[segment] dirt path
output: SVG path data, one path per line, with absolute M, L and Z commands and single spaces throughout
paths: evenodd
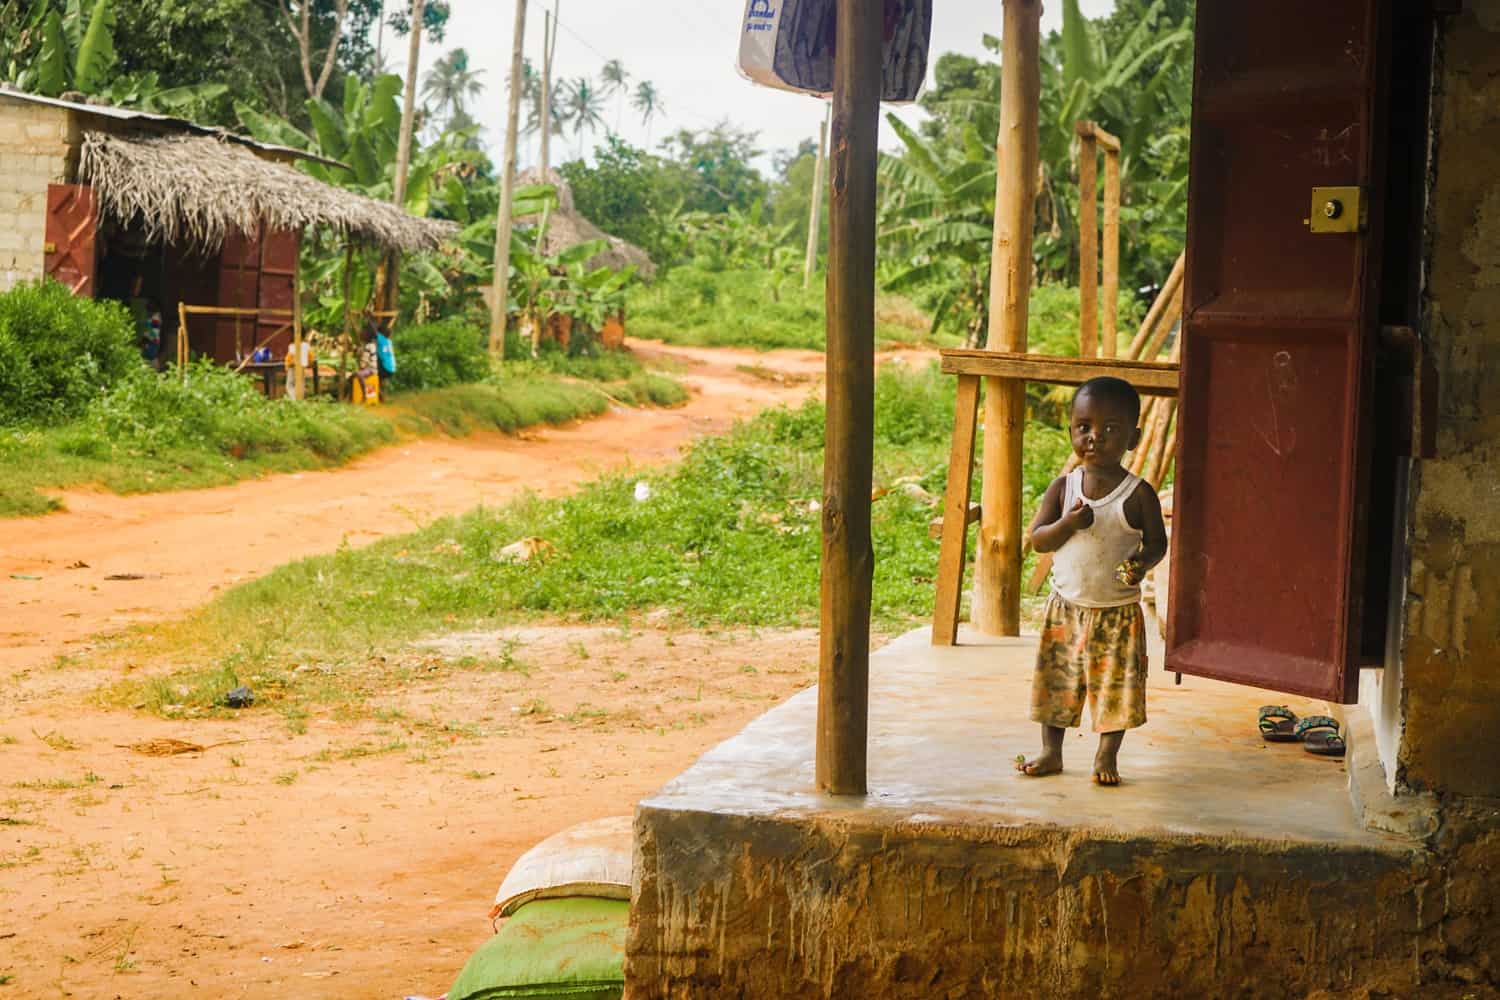
M 817 638 L 811 631 L 714 634 L 543 624 L 492 635 L 447 637 L 429 649 L 396 653 L 433 679 L 389 694 L 363 714 L 288 719 L 259 709 L 232 720 L 175 721 L 97 708 L 87 694 L 109 676 L 86 655 L 93 636 L 133 624 L 171 619 L 209 600 L 216 591 L 302 555 L 369 541 L 481 503 L 500 503 L 526 489 L 559 494 L 608 469 L 670 461 L 687 442 L 769 405 L 800 400 L 820 387 L 823 356 L 810 352 L 760 353 L 633 344 L 641 355 L 677 366 L 695 396 L 679 410 L 614 411 L 597 420 L 520 436 L 410 442 L 336 471 L 276 477 L 218 489 L 128 498 L 86 493 L 68 495 L 68 512 L 0 525 L 0 863 L 0 995 L 7 997 L 393 997 L 441 993 L 490 928 L 484 916 L 501 877 L 519 854 L 553 832 L 585 819 L 624 813 L 701 753 L 815 678 Z M 130 750 L 134 742 L 166 738 L 209 746 L 203 753 L 157 759 Z M 462 667 L 468 656 L 505 649 L 512 668 L 485 672 Z M 46 666 L 61 652 L 80 654 L 78 666 L 55 671 Z
M 678 348 L 633 340 L 632 346 L 644 361 L 682 367 L 677 377 L 694 391 L 689 403 L 675 410 L 613 408 L 602 417 L 559 428 L 532 429 L 514 438 L 490 433 L 460 440 L 427 438 L 385 449 L 338 470 L 277 476 L 214 489 L 126 497 L 90 492 L 65 493 L 66 511 L 37 519 L 0 519 L 0 678 L 49 661 L 59 654 L 87 652 L 91 638 L 132 625 L 172 618 L 209 600 L 217 591 L 305 555 L 331 551 L 344 542 L 358 546 L 482 504 L 497 505 L 529 489 L 548 495 L 561 493 L 608 470 L 669 462 L 694 437 L 722 431 L 734 421 L 772 405 L 800 401 L 821 384 L 823 356 L 815 352 Z

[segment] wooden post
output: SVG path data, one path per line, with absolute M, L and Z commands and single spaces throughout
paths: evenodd
M 293 271 L 293 298 L 292 311 L 294 379 L 293 384 L 296 399 L 300 401 L 305 400 L 305 375 L 303 361 L 303 314 L 300 277 L 300 246 L 298 256 Z
M 1185 254 L 1180 254 L 1167 278 L 1128 348 L 1127 356 L 1133 359 L 1141 359 L 1147 343 L 1177 290 L 1182 283 L 1185 271 Z
M 997 148 L 999 159 L 987 347 L 1016 353 L 1026 350 L 1039 133 L 1039 24 L 1042 0 L 1004 0 L 1001 108 Z M 973 623 L 986 634 L 1019 635 L 1021 582 L 1021 470 L 1024 417 L 1024 382 L 990 377 L 986 381 L 981 517 L 973 608 Z
M 1119 231 L 1121 186 L 1119 151 L 1117 142 L 1115 148 L 1105 147 L 1104 217 L 1103 224 L 1102 304 L 1103 316 L 1100 348 L 1102 357 L 1115 358 L 1118 350 Z
M 817 787 L 835 795 L 863 795 L 866 791 L 869 631 L 873 562 L 870 522 L 873 467 L 874 323 L 877 149 L 882 65 L 883 7 L 874 0 L 838 0 L 830 168 L 830 218 L 827 308 L 825 460 L 821 558 L 820 642 L 816 761 Z
M 178 306 L 179 325 L 176 340 L 176 355 L 179 379 L 185 382 L 186 370 L 190 349 L 187 321 L 186 303 L 179 301 Z
M 828 117 L 832 111 L 831 105 L 820 127 L 819 145 L 815 162 L 815 170 L 810 199 L 811 203 L 806 252 L 804 266 L 804 290 L 808 287 L 816 262 L 821 211 L 821 203 L 827 148 Z
M 516 0 L 504 159 L 501 181 L 501 197 L 497 220 L 492 287 L 489 341 L 489 353 L 498 358 L 503 354 L 507 317 L 508 281 L 518 135 L 518 120 L 523 68 L 523 48 L 527 0 Z
M 937 577 L 934 622 L 931 640 L 933 645 L 950 646 L 956 643 L 959 620 L 977 416 L 979 376 L 962 375 L 957 378 L 955 420 L 947 479 Z
M 1078 147 L 1079 201 L 1079 284 L 1080 308 L 1080 357 L 1089 358 L 1098 356 L 1098 268 L 1099 262 L 1097 200 L 1097 148 L 1090 122 L 1078 122 L 1077 127 Z

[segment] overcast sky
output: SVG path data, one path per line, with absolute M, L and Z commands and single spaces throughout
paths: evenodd
M 769 155 L 795 146 L 805 138 L 816 138 L 825 103 L 816 99 L 752 85 L 737 74 L 736 61 L 744 0 L 648 0 L 627 4 L 612 0 L 562 0 L 554 73 L 557 78 L 596 77 L 604 61 L 618 58 L 635 80 L 651 80 L 660 95 L 664 112 L 646 130 L 637 112 L 614 96 L 606 102 L 605 121 L 629 143 L 654 148 L 663 136 L 683 128 L 703 129 L 725 119 L 759 134 L 763 169 L 769 170 Z M 446 50 L 464 46 L 487 88 L 472 112 L 485 128 L 482 138 L 498 161 L 503 143 L 505 115 L 504 85 L 508 71 L 514 15 L 514 0 L 451 0 L 452 14 L 443 43 L 423 42 L 422 73 Z M 983 56 L 981 35 L 1001 33 L 1001 0 L 934 0 L 934 27 L 929 74 L 938 54 L 954 51 Z M 540 70 L 544 13 L 552 0 L 530 0 L 525 38 L 525 53 Z M 406 44 L 385 32 L 390 66 L 402 68 L 406 61 Z M 554 161 L 575 156 L 580 142 L 571 133 L 554 143 Z M 1114 0 L 1080 0 L 1085 16 L 1097 17 L 1113 9 Z M 1061 2 L 1052 2 L 1043 14 L 1043 32 L 1060 28 Z M 519 155 L 523 166 L 536 161 L 536 138 L 523 138 Z M 603 137 L 584 134 L 581 145 L 585 154 Z M 882 144 L 893 141 L 886 129 Z

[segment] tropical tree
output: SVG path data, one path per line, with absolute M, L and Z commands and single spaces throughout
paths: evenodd
M 601 114 L 602 94 L 589 78 L 581 76 L 562 83 L 561 90 L 564 120 L 571 124 L 575 136 L 578 140 L 578 155 L 582 156 L 582 135 L 586 131 L 592 134 L 599 129 L 608 130 Z
M 446 115 L 451 120 L 457 118 L 469 120 L 467 102 L 483 93 L 484 86 L 479 78 L 484 71 L 470 68 L 467 50 L 460 47 L 451 50 L 437 60 L 429 71 L 423 84 L 423 95 L 425 100 L 432 100 L 436 113 Z
M 637 84 L 632 100 L 632 105 L 641 115 L 641 120 L 647 131 L 647 145 L 650 141 L 650 124 L 664 110 L 664 106 L 654 85 L 649 81 L 642 80 Z
M 602 92 L 607 96 L 611 95 L 618 96 L 619 102 L 617 111 L 616 132 L 620 130 L 625 102 L 628 92 L 628 83 L 630 76 L 619 59 L 610 59 L 601 69 Z

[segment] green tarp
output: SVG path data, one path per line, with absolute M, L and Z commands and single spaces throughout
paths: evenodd
M 619 900 L 577 897 L 533 901 L 522 907 L 503 924 L 499 932 L 472 954 L 448 994 L 448 1000 L 507 1000 L 511 998 L 586 1000 L 619 1000 L 623 992 L 623 962 L 629 903 Z

